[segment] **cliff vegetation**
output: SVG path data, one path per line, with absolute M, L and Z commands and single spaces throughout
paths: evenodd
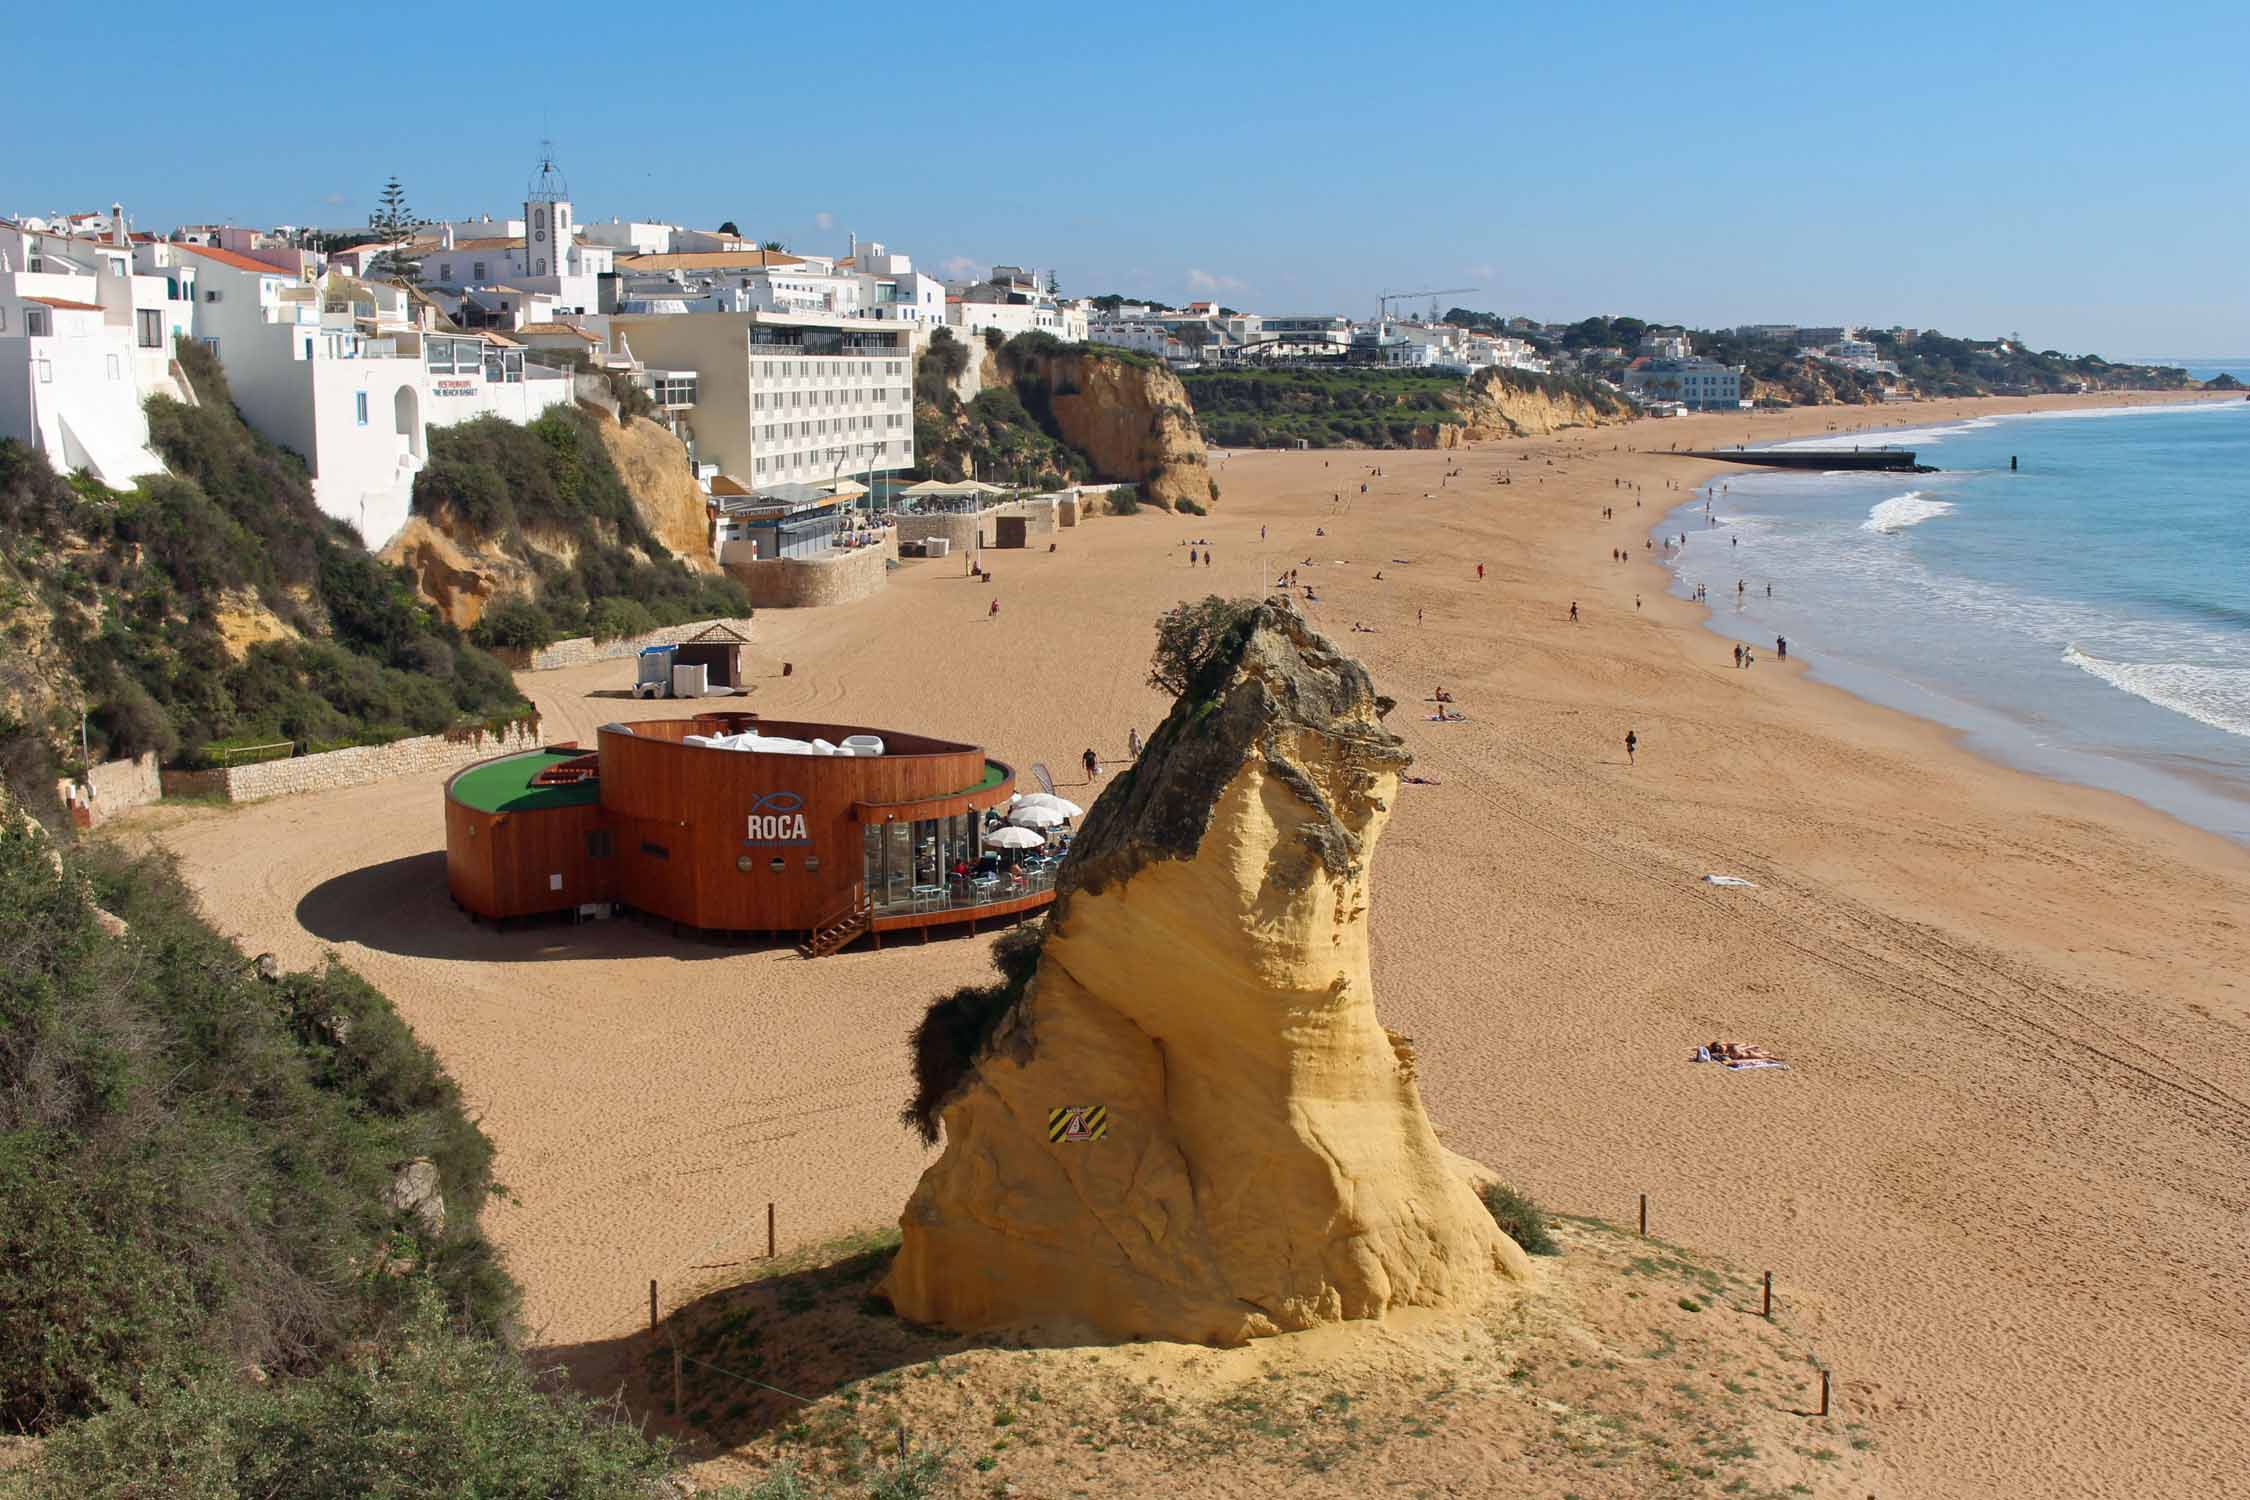
M 1450 447 L 1463 440 L 1531 435 L 1628 419 L 1631 407 L 1620 394 L 1593 381 L 1510 370 L 1485 370 L 1470 378 L 1425 371 L 1335 367 L 1191 372 L 1181 378 L 1209 440 L 1228 447 L 1322 447 L 1411 448 Z
M 36 783 L 79 755 L 82 708 L 85 747 L 96 760 L 154 750 L 169 761 L 197 763 L 227 746 L 290 740 L 307 749 L 376 741 L 513 716 L 526 709 L 505 669 L 425 606 L 406 574 L 371 557 L 350 529 L 320 514 L 301 461 L 250 432 L 231 407 L 223 374 L 206 349 L 186 343 L 179 350 L 200 404 L 153 398 L 148 407 L 153 444 L 171 469 L 123 493 L 53 471 L 37 452 L 0 441 L 0 617 L 11 647 L 0 673 L 0 746 L 18 786 Z
M 1014 486 L 1049 489 L 1090 481 L 1133 483 L 1142 499 L 1167 507 L 1216 501 L 1218 489 L 1207 468 L 1204 440 L 1186 392 L 1163 362 L 1101 344 L 1067 344 L 1037 331 L 971 346 L 942 330 L 918 358 L 915 407 L 917 452 L 925 474 L 942 479 L 976 476 Z
M 553 410 L 526 426 L 489 418 L 429 432 L 430 461 L 415 479 L 412 522 L 386 553 L 406 566 L 451 623 L 487 645 L 524 647 L 571 635 L 619 636 L 698 619 L 748 615 L 750 602 L 739 584 L 714 570 L 701 498 L 679 443 L 653 423 L 637 418 L 622 426 L 600 414 L 573 407 Z
M 297 974 L 252 961 L 199 918 L 191 895 L 167 866 L 94 845 L 63 852 L 3 801 L 0 808 L 0 1158 L 0 1418 L 45 1442 L 33 1465 L 0 1479 L 8 1500 L 164 1495 L 169 1500 L 234 1500 L 247 1496 L 644 1500 L 669 1458 L 607 1412 L 540 1392 L 512 1347 L 518 1293 L 477 1222 L 490 1193 L 492 1150 L 445 1073 L 378 992 L 336 961 Z

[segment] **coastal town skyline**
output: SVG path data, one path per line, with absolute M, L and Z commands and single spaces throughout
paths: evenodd
M 1781 319 L 1917 326 L 2111 357 L 2225 358 L 2250 349 L 2250 309 L 2199 295 L 2224 279 L 2250 181 L 2223 141 L 2177 130 L 2181 118 L 2222 118 L 2245 22 L 2231 13 L 2184 6 L 2175 25 L 2120 31 L 2088 10 L 2043 11 L 2037 72 L 2010 70 L 2020 36 L 2005 20 L 1897 6 L 1824 32 L 1818 52 L 1783 41 L 1743 46 L 1756 6 L 1721 19 L 1643 18 L 1625 57 L 1588 22 L 1528 14 L 1434 16 L 1423 33 L 1365 47 L 1356 18 L 1315 5 L 1279 34 L 1258 17 L 1153 15 L 1126 46 L 1093 23 L 1054 17 L 1003 49 L 935 31 L 908 56 L 850 53 L 849 106 L 816 71 L 760 69 L 758 50 L 718 35 L 696 49 L 605 58 L 605 85 L 584 99 L 473 97 L 461 111 L 384 113 L 380 131 L 314 131 L 275 151 L 271 86 L 258 79 L 260 10 L 235 11 L 151 56 L 121 55 L 114 81 L 124 98 L 157 93 L 194 67 L 203 132 L 188 154 L 148 150 L 128 111 L 30 117 L 0 174 L 0 216 L 127 208 L 136 229 L 162 234 L 180 224 L 362 226 L 394 173 L 426 218 L 504 215 L 548 136 L 588 221 L 622 217 L 716 226 L 839 257 L 855 235 L 909 246 L 933 274 L 958 277 L 1010 259 L 1051 270 L 1066 291 L 1366 316 L 1381 291 L 1465 287 L 1445 303 L 1556 322 L 1604 313 L 1719 327 Z M 61 12 L 12 22 L 32 50 L 92 46 L 91 20 Z M 1941 26 L 1949 40 L 1944 69 L 1881 64 L 1901 38 Z M 389 78 L 402 95 L 442 88 L 448 66 L 434 53 L 407 53 Z M 1138 56 L 1157 71 L 1080 78 L 1069 60 Z M 683 138 L 661 99 L 720 100 Z M 604 13 L 565 6 L 550 21 L 566 33 Z M 723 105 L 753 79 L 754 118 Z

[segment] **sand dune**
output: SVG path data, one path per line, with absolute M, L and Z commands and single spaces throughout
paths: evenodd
M 1180 597 L 1253 592 L 1294 563 L 1322 595 L 1307 611 L 1372 668 L 1431 786 L 1407 786 L 1374 870 L 1375 980 L 1386 1024 L 1417 1039 L 1424 1101 L 1451 1146 L 1492 1163 L 1556 1209 L 1625 1218 L 1643 1190 L 1665 1235 L 1774 1272 L 1783 1297 L 1838 1373 L 1838 1398 L 1866 1421 L 1904 1494 L 2228 1494 L 2250 1470 L 2250 1299 L 2249 853 L 2112 796 L 2016 773 L 1961 752 L 1944 732 L 1810 682 L 1795 661 L 1739 674 L 1694 607 L 1666 598 L 1640 539 L 1699 470 L 1658 450 L 1823 432 L 1833 411 L 1693 419 L 1439 453 L 1244 454 L 1223 460 L 1219 515 L 1099 518 L 1046 552 L 995 553 L 989 589 L 951 560 L 909 565 L 868 605 L 758 617 L 753 708 L 970 738 L 1020 766 L 1043 759 L 1068 791 L 1088 745 L 1113 758 L 1162 708 L 1144 679 L 1152 616 Z M 903 1038 L 925 999 L 980 972 L 985 944 L 961 939 L 803 963 L 787 952 L 710 948 L 627 922 L 495 934 L 465 926 L 443 895 L 438 780 L 429 778 L 224 812 L 154 816 L 220 926 L 300 964 L 331 946 L 388 992 L 481 1108 L 514 1199 L 491 1213 L 545 1341 L 585 1353 L 644 1319 L 647 1278 L 682 1286 L 761 1247 L 768 1199 L 793 1244 L 896 1215 L 927 1158 L 894 1118 L 907 1089 Z M 557 740 L 673 708 L 614 698 L 628 663 L 525 678 Z M 1730 1073 L 1683 1060 L 1710 1036 L 1759 1041 L 1792 1061 L 1789 1072 Z M 1423 700 L 1442 682 L 1470 720 L 1432 724 Z M 1927 423 L 1961 407 L 1941 403 L 1884 417 Z M 1208 537 L 1216 565 L 1188 567 L 1188 539 Z M 1715 870 L 1754 880 L 1748 891 L 1701 884 Z

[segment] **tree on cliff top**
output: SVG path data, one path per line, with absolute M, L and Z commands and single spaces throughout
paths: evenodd
M 1206 676 L 1232 658 L 1258 606 L 1257 601 L 1211 595 L 1200 601 L 1181 603 L 1159 617 L 1148 679 L 1150 685 L 1177 698 L 1200 686 Z
M 428 223 L 412 213 L 400 181 L 394 173 L 387 181 L 379 196 L 379 207 L 369 220 L 370 232 L 387 247 L 381 259 L 391 278 L 409 286 L 420 285 L 421 271 L 419 260 L 409 253 L 408 245 Z

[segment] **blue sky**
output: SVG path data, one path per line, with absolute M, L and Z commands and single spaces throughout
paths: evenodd
M 1384 288 L 1478 287 L 1443 301 L 1552 319 L 1623 312 L 1708 326 L 1754 321 L 1901 323 L 1978 336 L 2019 330 L 2037 346 L 2123 355 L 2250 354 L 2250 172 L 2242 132 L 2250 89 L 2250 8 L 2239 4 L 2049 5 L 1228 5 L 1096 7 L 637 10 L 562 2 L 520 15 L 392 2 L 345 20 L 256 0 L 219 7 L 11 5 L 0 31 L 18 83 L 0 151 L 0 215 L 126 204 L 142 229 L 193 221 L 364 223 L 385 176 L 395 171 L 424 215 L 509 214 L 549 133 L 584 220 L 614 215 L 740 226 L 802 250 L 843 250 L 847 230 L 910 252 L 923 269 L 1007 261 L 1055 268 L 1066 291 L 1214 298 L 1254 310 L 1369 313 Z

